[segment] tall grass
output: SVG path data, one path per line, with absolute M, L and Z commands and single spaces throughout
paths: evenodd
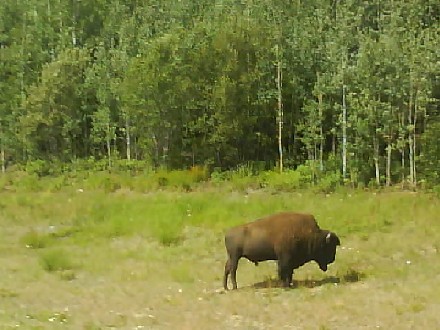
M 43 269 L 49 272 L 71 270 L 74 268 L 74 264 L 65 249 L 56 248 L 45 251 L 41 254 L 40 261 Z
M 103 239 L 139 235 L 152 238 L 166 246 L 177 244 L 185 239 L 183 229 L 188 226 L 199 226 L 221 231 L 228 227 L 266 215 L 285 210 L 313 213 L 322 227 L 331 229 L 343 236 L 357 234 L 365 238 L 372 232 L 386 232 L 399 225 L 431 212 L 432 217 L 438 208 L 438 199 L 429 194 L 370 192 L 340 188 L 338 193 L 321 193 L 313 189 L 303 190 L 307 182 L 304 178 L 310 174 L 306 168 L 282 173 L 270 172 L 256 172 L 247 168 L 227 174 L 217 181 L 213 177 L 214 186 L 194 186 L 207 179 L 206 168 L 195 167 L 186 171 L 159 171 L 134 177 L 128 172 L 122 175 L 105 172 L 95 173 L 80 184 L 65 177 L 63 183 L 71 182 L 70 186 L 60 188 L 58 179 L 53 182 L 47 179 L 41 180 L 38 186 L 41 190 L 36 192 L 18 189 L 3 192 L 0 201 L 1 211 L 8 220 L 32 224 L 36 222 L 56 227 L 52 238 L 40 233 L 45 230 L 29 231 L 22 239 L 31 248 L 45 248 L 54 237 L 63 237 L 85 242 L 90 239 Z M 233 190 L 227 180 L 238 183 L 240 177 L 244 181 L 243 189 Z M 5 180 L 14 186 L 14 182 L 20 187 L 23 175 L 18 175 L 18 179 Z M 244 187 L 250 187 L 253 179 L 255 189 L 248 190 Z
M 18 219 L 31 225 L 36 221 L 55 226 L 53 236 L 57 236 L 57 231 L 64 230 L 67 234 L 58 233 L 58 237 L 63 236 L 70 236 L 74 239 L 112 238 L 122 236 L 139 235 L 153 238 L 165 245 L 175 244 L 184 239 L 182 230 L 188 226 L 199 226 L 221 231 L 228 227 L 280 211 L 289 210 L 312 213 L 323 228 L 329 228 L 344 236 L 354 233 L 365 236 L 372 232 L 386 232 L 392 230 L 393 226 L 412 221 L 418 221 L 418 217 L 434 216 L 439 207 L 439 200 L 428 194 L 392 193 L 370 193 L 354 191 L 332 194 L 316 194 L 312 192 L 298 192 L 273 194 L 262 191 L 250 193 L 231 192 L 211 189 L 202 192 L 182 193 L 168 191 L 143 194 L 129 192 L 123 193 L 109 194 L 102 191 L 82 192 L 74 192 L 68 191 L 42 194 L 26 193 L 15 194 L 3 193 L 2 203 L 6 206 L 2 211 L 7 217 Z M 47 238 L 31 230 L 24 239 L 32 247 L 43 247 L 48 244 Z

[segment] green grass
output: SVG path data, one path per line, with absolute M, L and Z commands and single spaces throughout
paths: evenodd
M 39 249 L 47 247 L 50 243 L 50 237 L 47 235 L 39 233 L 35 230 L 31 230 L 28 232 L 23 236 L 21 241 L 22 241 L 24 245 L 28 248 L 35 249 Z
M 362 327 L 404 328 L 413 327 L 434 328 L 438 323 L 438 286 L 440 239 L 438 216 L 440 212 L 440 199 L 427 193 L 343 191 L 329 194 L 306 191 L 279 192 L 274 188 L 237 191 L 227 185 L 194 189 L 191 193 L 182 189 L 145 192 L 106 189 L 102 187 L 79 190 L 75 187 L 37 191 L 4 191 L 0 193 L 0 238 L 0 311 L 0 323 L 9 329 L 19 324 L 24 328 L 82 328 L 135 327 L 188 329 L 201 328 L 221 329 L 230 327 L 262 329 L 276 329 L 295 325 L 304 329 Z M 278 287 L 276 281 L 276 265 L 272 262 L 262 263 L 257 267 L 245 260 L 241 260 L 237 274 L 239 288 L 237 292 L 223 294 L 221 284 L 226 253 L 224 249 L 223 234 L 228 227 L 283 210 L 292 210 L 314 213 L 321 227 L 334 231 L 340 236 L 342 244 L 338 249 L 336 261 L 325 274 L 314 264 L 310 263 L 294 272 L 295 288 L 287 291 Z
M 51 249 L 43 252 L 40 257 L 40 262 L 44 270 L 49 272 L 64 271 L 72 270 L 75 267 L 68 253 L 63 249 L 57 248 L 55 249 Z

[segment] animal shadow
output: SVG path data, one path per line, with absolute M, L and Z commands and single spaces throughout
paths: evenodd
M 358 282 L 364 277 L 364 274 L 351 269 L 340 276 L 328 276 L 324 278 L 317 280 L 312 279 L 294 280 L 289 288 L 292 289 L 303 287 L 308 288 L 313 288 L 321 286 L 328 284 L 344 284 Z M 275 278 L 269 278 L 261 282 L 258 282 L 252 285 L 253 288 L 261 289 L 270 288 L 283 288 L 282 282 Z
M 288 288 L 295 289 L 293 288 L 303 287 L 312 288 L 320 286 L 327 284 L 331 284 L 340 283 L 341 281 L 339 277 L 332 276 L 317 280 L 310 279 L 298 280 L 293 280 L 291 286 Z M 273 288 L 283 288 L 283 283 L 279 280 L 274 278 L 270 278 L 261 282 L 257 282 L 251 286 L 258 289 Z

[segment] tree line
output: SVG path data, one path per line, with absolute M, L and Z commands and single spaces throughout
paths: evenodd
M 144 160 L 155 166 L 176 169 L 199 165 L 222 169 L 231 169 L 244 164 L 259 164 L 265 168 L 311 166 L 319 174 L 340 172 L 341 179 L 355 183 L 394 184 L 440 181 L 440 149 L 437 145 L 440 133 L 440 2 L 432 0 L 399 1 L 387 0 L 256 1 L 252 0 L 151 0 L 70 0 L 5 0 L 0 3 L 0 145 L 2 172 L 14 165 L 39 160 L 69 163 L 84 159 L 106 159 L 110 167 L 115 159 Z

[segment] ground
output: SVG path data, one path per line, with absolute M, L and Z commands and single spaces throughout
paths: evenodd
M 326 273 L 321 272 L 316 264 L 310 263 L 297 270 L 294 275 L 294 286 L 289 289 L 280 288 L 275 280 L 276 266 L 275 262 L 263 262 L 256 266 L 243 258 L 240 262 L 237 275 L 239 290 L 226 292 L 222 288 L 223 269 L 226 258 L 223 241 L 223 226 L 184 225 L 180 242 L 167 245 L 142 232 L 112 237 L 71 233 L 72 224 L 60 205 L 46 210 L 47 203 L 59 200 L 62 195 L 52 195 L 39 203 L 32 197 L 21 201 L 7 193 L 0 218 L 5 225 L 0 227 L 0 323 L 4 329 L 231 329 L 433 329 L 440 324 L 440 301 L 439 224 L 437 220 L 438 201 L 427 196 L 383 197 L 363 195 L 352 203 L 359 203 L 370 198 L 380 202 L 384 212 L 393 212 L 394 202 L 401 200 L 402 208 L 408 207 L 408 201 L 416 199 L 405 219 L 389 218 L 390 225 L 377 229 L 344 231 L 341 224 L 334 224 L 336 232 L 342 232 L 335 262 Z M 32 245 L 36 241 L 29 238 L 29 232 L 52 239 L 38 248 Z M 325 196 L 317 196 L 324 201 L 320 213 L 328 212 L 334 202 L 325 203 Z M 54 261 L 57 253 L 70 261 Z M 348 198 L 345 194 L 336 199 L 346 203 Z M 21 210 L 12 209 L 20 204 Z M 393 205 L 389 210 L 383 205 Z M 323 221 L 328 227 L 331 221 Z

